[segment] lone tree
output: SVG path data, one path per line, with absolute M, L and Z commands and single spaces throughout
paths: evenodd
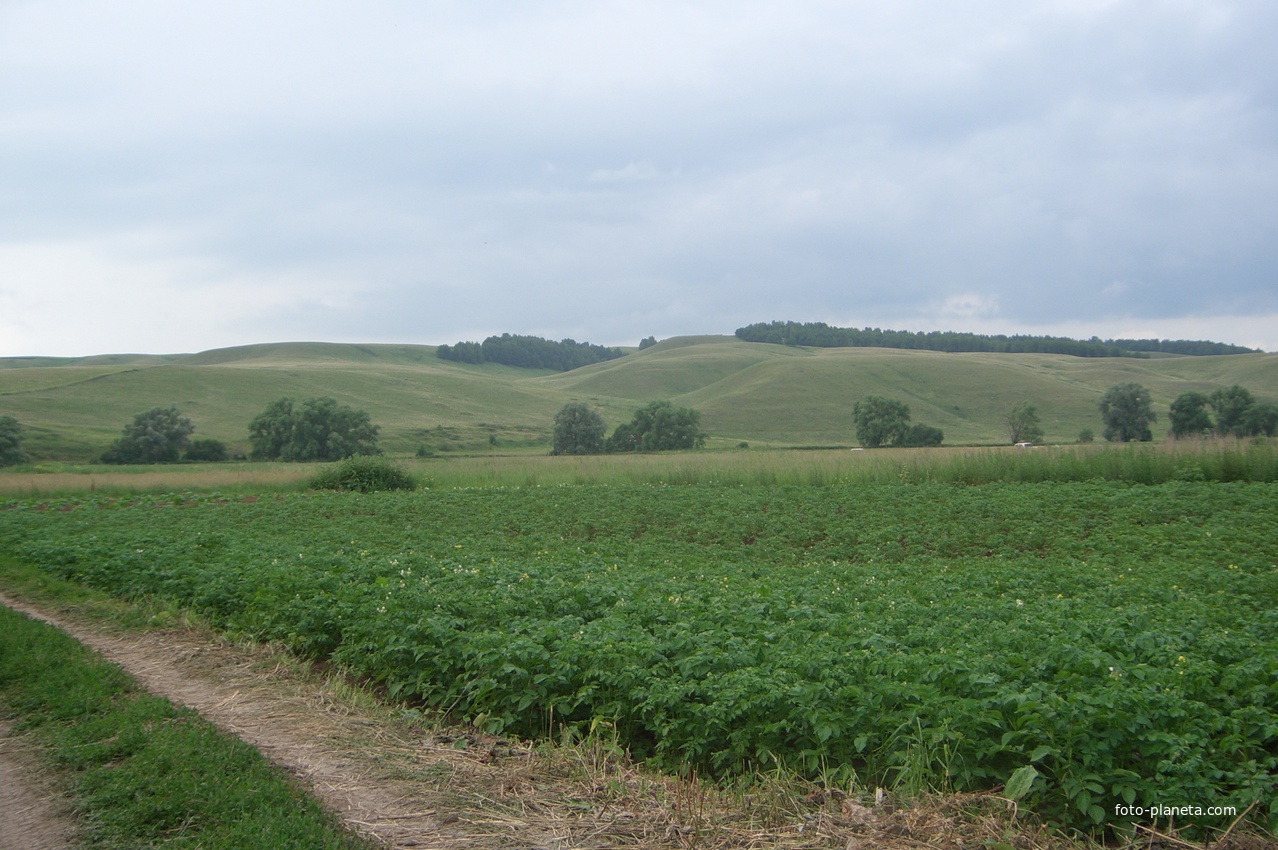
M 1149 390 L 1138 383 L 1126 383 L 1109 388 L 1098 403 L 1104 426 L 1103 436 L 1110 442 L 1148 441 L 1152 439 L 1151 425 L 1156 419 Z
M 1215 426 L 1208 410 L 1210 399 L 1202 393 L 1194 391 L 1181 393 L 1171 404 L 1169 410 L 1169 418 L 1171 425 L 1171 435 L 1177 439 L 1203 436 L 1214 430 Z
M 21 433 L 22 427 L 14 416 L 7 415 L 0 417 L 0 467 L 25 463 L 30 459 L 21 447 Z
M 1027 402 L 1013 409 L 1006 417 L 1006 423 L 1011 443 L 1015 444 L 1023 442 L 1040 442 L 1044 435 L 1040 424 L 1040 420 L 1035 406 Z
M 600 414 L 582 402 L 569 402 L 555 415 L 552 442 L 552 455 L 577 455 L 598 454 L 604 452 L 606 426 Z
M 871 448 L 878 447 L 886 444 L 899 445 L 903 443 L 909 429 L 910 414 L 908 406 L 904 402 L 879 396 L 868 396 L 854 404 L 853 413 L 856 438 L 864 446 Z
M 704 446 L 707 435 L 700 430 L 700 412 L 690 408 L 675 407 L 670 401 L 654 401 L 636 411 L 631 422 L 619 425 L 608 439 L 605 448 L 608 453 L 637 451 L 644 452 L 698 448 Z
M 375 442 L 380 427 L 372 424 L 367 413 L 338 403 L 330 397 L 310 398 L 296 407 L 292 399 L 283 398 L 271 403 L 249 425 L 253 459 L 293 461 L 330 461 L 357 455 L 371 455 L 380 453 Z
M 190 419 L 182 416 L 174 404 L 166 408 L 158 407 L 136 415 L 132 423 L 124 428 L 121 437 L 114 442 L 102 456 L 102 462 L 112 464 L 172 463 L 179 460 L 182 452 L 188 447 L 190 435 L 196 430 Z

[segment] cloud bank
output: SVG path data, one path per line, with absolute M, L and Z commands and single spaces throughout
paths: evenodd
M 227 2 L 203 8 L 149 1 L 19 0 L 0 7 L 0 355 L 189 351 L 243 343 L 294 339 L 444 343 L 506 331 L 615 344 L 685 333 L 730 333 L 741 324 L 779 319 L 910 329 L 1207 338 L 1278 350 L 1278 56 L 1278 5 L 1261 2 L 1079 0 L 962 3 L 591 3 Z

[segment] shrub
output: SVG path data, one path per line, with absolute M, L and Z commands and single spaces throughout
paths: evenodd
M 415 490 L 418 482 L 410 474 L 395 463 L 381 456 L 352 456 L 322 471 L 309 483 L 310 489 L 316 489 L 366 493 L 390 490 Z
M 941 429 L 921 423 L 915 423 L 909 427 L 899 445 L 906 447 L 939 447 L 943 441 L 943 433 Z
M 188 461 L 215 462 L 225 461 L 229 459 L 229 452 L 226 446 L 222 441 L 205 438 L 191 441 L 189 446 L 183 458 Z

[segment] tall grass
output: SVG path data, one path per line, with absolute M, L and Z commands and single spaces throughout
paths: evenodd
M 1139 445 L 1089 445 L 1022 449 L 1013 447 L 855 450 L 762 450 L 584 457 L 456 458 L 417 462 L 410 467 L 430 487 L 547 486 L 582 484 L 704 484 L 732 486 L 783 485 L 824 486 L 924 482 L 967 484 L 1064 481 L 1116 480 L 1147 485 L 1177 480 L 1278 482 L 1278 441 L 1211 440 Z
M 1225 439 L 1154 444 L 1045 446 L 1029 449 L 1011 447 L 849 450 L 745 450 L 597 456 L 478 456 L 403 460 L 400 465 L 426 488 L 461 488 L 637 484 L 751 486 L 769 485 L 818 486 L 923 482 L 963 484 L 1112 480 L 1151 485 L 1175 480 L 1278 482 L 1278 440 L 1241 440 Z M 21 497 L 95 492 L 110 495 L 196 491 L 252 493 L 306 489 L 324 464 L 210 464 L 143 468 L 137 471 L 31 472 L 0 472 L 0 495 Z

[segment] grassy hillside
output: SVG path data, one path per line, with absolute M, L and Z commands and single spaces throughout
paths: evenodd
M 637 406 L 660 397 L 700 409 L 712 445 L 854 445 L 849 410 L 856 399 L 872 393 L 900 398 L 909 403 L 914 419 L 943 428 L 947 443 L 999 443 L 1005 440 L 1001 418 L 1024 400 L 1038 405 L 1049 442 L 1072 442 L 1083 427 L 1101 431 L 1096 402 L 1109 385 L 1134 380 L 1150 388 L 1161 417 L 1155 433 L 1166 433 L 1166 407 L 1179 393 L 1241 383 L 1263 400 L 1278 401 L 1278 354 L 1146 359 L 1081 359 L 1056 355 L 953 354 L 885 349 L 809 349 L 740 342 L 731 337 L 674 338 L 623 358 L 564 373 L 440 361 L 431 346 L 288 343 L 243 346 L 188 355 L 0 359 L 0 415 L 11 414 L 28 427 L 25 448 L 36 458 L 88 459 L 99 454 L 136 412 L 174 403 L 196 423 L 196 436 L 221 438 L 236 451 L 247 451 L 247 423 L 271 401 L 286 395 L 297 399 L 325 395 L 366 410 L 382 429 L 382 445 L 392 453 L 411 453 L 423 444 L 433 451 L 498 452 L 545 450 L 554 413 L 569 399 L 597 405 L 610 426 L 626 420 Z

